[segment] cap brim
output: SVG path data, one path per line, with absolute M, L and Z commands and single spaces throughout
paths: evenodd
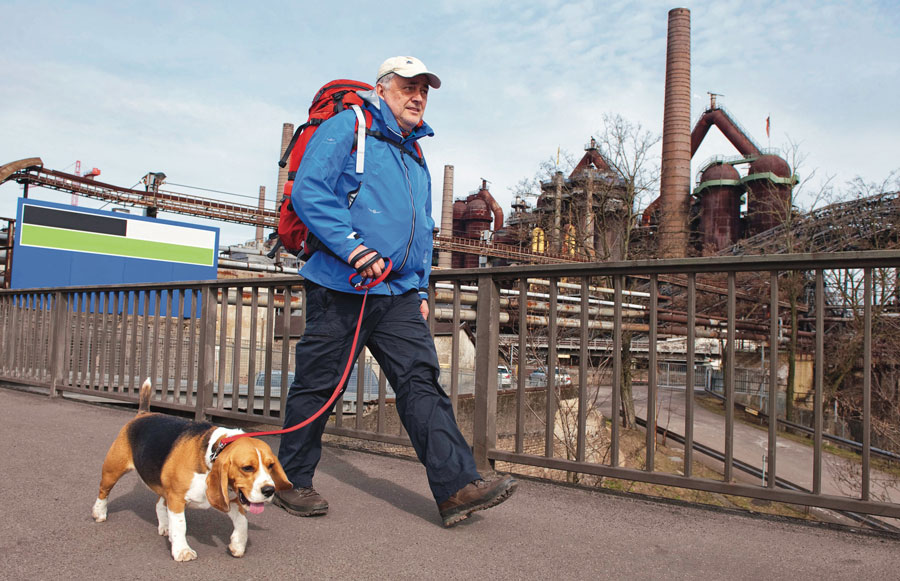
M 425 73 L 429 80 L 429 85 L 433 88 L 438 89 L 441 85 L 441 80 L 437 76 L 432 73 Z
M 434 74 L 430 72 L 418 73 L 406 75 L 398 71 L 393 71 L 394 73 L 405 78 L 413 78 L 421 75 L 425 75 L 428 79 L 429 86 L 433 88 L 437 89 L 441 87 L 441 80 Z

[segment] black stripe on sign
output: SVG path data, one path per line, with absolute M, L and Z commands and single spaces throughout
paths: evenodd
M 27 224 L 82 231 L 121 236 L 126 236 L 127 220 L 79 212 L 59 210 L 45 207 L 26 204 L 23 209 L 23 224 Z

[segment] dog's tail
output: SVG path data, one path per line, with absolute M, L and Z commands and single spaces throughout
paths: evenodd
M 151 381 L 149 376 L 143 383 L 140 389 L 139 396 L 139 405 L 138 414 L 150 413 L 150 400 L 152 392 Z

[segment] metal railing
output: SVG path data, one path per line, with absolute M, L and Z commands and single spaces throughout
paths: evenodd
M 900 518 L 900 504 L 872 496 L 872 429 L 873 322 L 888 321 L 883 298 L 872 299 L 882 272 L 890 269 L 895 285 L 900 251 L 872 251 L 836 254 L 725 257 L 435 271 L 430 285 L 449 285 L 452 299 L 437 310 L 433 293 L 429 324 L 434 328 L 436 311 L 459 330 L 463 311 L 474 311 L 474 382 L 466 381 L 465 334 L 452 333 L 441 375 L 463 431 L 470 440 L 480 470 L 502 461 L 511 470 L 546 469 Z M 256 279 L 0 291 L 0 380 L 49 388 L 51 395 L 67 392 L 136 403 L 141 378 L 153 379 L 155 406 L 203 417 L 279 425 L 287 394 L 280 381 L 293 371 L 294 344 L 303 329 L 304 297 L 300 278 Z M 862 438 L 855 489 L 845 495 L 832 492 L 824 470 L 825 354 L 830 341 L 847 342 L 847 336 L 825 331 L 826 308 L 815 308 L 812 329 L 798 330 L 799 346 L 814 358 L 810 492 L 779 489 L 773 477 L 764 484 L 741 483 L 735 478 L 735 353 L 740 342 L 767 349 L 769 392 L 777 392 L 778 364 L 791 347 L 783 320 L 785 281 L 798 272 L 814 286 L 815 305 L 824 305 L 825 280 L 835 271 L 861 273 L 864 300 L 855 309 L 861 346 L 857 368 Z M 700 337 L 718 339 L 724 347 L 724 418 L 718 442 L 703 442 L 722 451 L 723 475 L 713 479 L 694 476 L 695 391 L 678 392 L 683 411 L 684 460 L 679 472 L 659 469 L 656 460 L 657 395 L 661 382 L 656 346 L 670 336 L 686 337 L 685 362 L 697 362 L 695 346 Z M 379 372 L 377 395 L 364 372 L 344 397 L 365 404 L 334 415 L 326 430 L 335 434 L 402 445 L 409 443 L 389 405 L 391 396 L 385 378 Z M 623 427 L 619 417 L 626 391 L 624 365 L 635 356 L 647 357 L 646 431 Z M 528 384 L 530 371 L 560 367 L 559 343 L 576 340 L 580 350 L 567 352 L 572 385 L 557 385 L 554 373 L 546 374 L 545 385 Z M 498 391 L 497 372 L 500 333 L 516 338 L 512 385 Z M 777 422 L 769 422 L 766 447 L 769 474 L 780 476 Z M 593 287 L 614 288 L 612 308 L 590 300 Z M 528 299 L 529 279 L 549 280 L 546 298 Z M 738 293 L 738 283 L 755 285 L 756 307 L 745 310 L 747 292 Z M 694 365 L 685 365 L 682 385 L 701 385 Z M 643 456 L 638 466 L 619 465 L 622 450 Z M 744 324 L 763 307 L 766 332 Z M 681 317 L 660 318 L 660 295 L 665 293 L 667 314 L 680 309 Z M 596 420 L 604 389 L 611 398 L 603 420 Z M 463 286 L 477 286 L 475 302 L 461 300 Z M 500 288 L 517 290 L 501 309 Z M 611 341 L 611 350 L 589 350 L 596 340 Z M 776 398 L 767 398 L 768 417 L 777 417 Z M 642 348 L 619 358 L 610 354 L 628 354 L 632 340 Z M 364 351 L 359 368 L 368 369 Z M 627 307 L 639 300 L 644 309 Z M 633 450 L 636 436 L 644 444 Z M 626 290 L 642 290 L 627 297 Z

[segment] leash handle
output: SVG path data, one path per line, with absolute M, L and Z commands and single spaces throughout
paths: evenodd
M 386 267 L 382 274 L 377 278 L 365 283 L 365 279 L 361 279 L 359 283 L 354 283 L 352 279 L 360 275 L 355 273 L 351 275 L 349 281 L 356 289 L 365 291 L 363 298 L 351 348 L 350 355 L 342 375 L 329 400 L 314 414 L 305 420 L 292 427 L 279 430 L 247 433 L 238 434 L 221 439 L 216 448 L 212 453 L 210 461 L 214 461 L 221 451 L 230 443 L 240 438 L 282 434 L 299 430 L 312 422 L 320 416 L 333 405 L 339 395 L 341 386 L 346 382 L 352 368 L 365 308 L 368 291 L 372 288 L 383 282 L 392 269 L 392 262 L 385 257 Z
M 347 281 L 357 290 L 363 290 L 367 291 L 372 288 L 383 282 L 392 270 L 392 261 L 388 258 L 384 258 L 385 263 L 385 268 L 380 276 L 374 279 L 365 279 L 357 273 L 351 274 Z M 358 282 L 353 282 L 356 277 L 360 279 Z M 368 284 L 364 281 L 369 280 Z

